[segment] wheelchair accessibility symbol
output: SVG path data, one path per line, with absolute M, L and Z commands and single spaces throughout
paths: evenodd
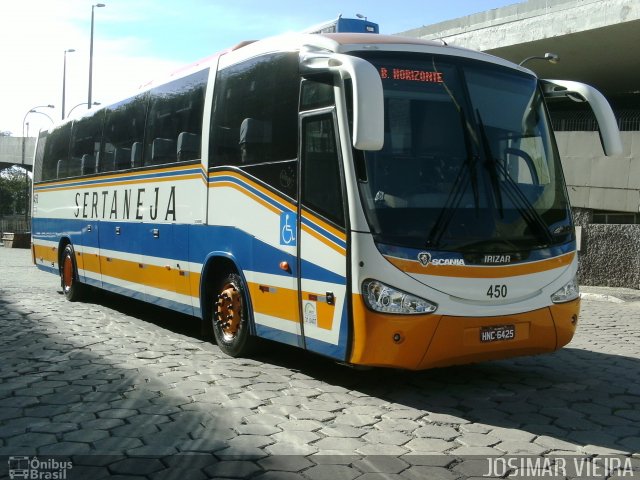
M 297 218 L 297 214 L 292 212 L 286 212 L 281 214 L 280 219 L 280 244 L 290 246 L 296 246 L 296 236 Z

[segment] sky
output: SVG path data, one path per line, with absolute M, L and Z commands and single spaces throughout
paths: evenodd
M 392 34 L 516 3 L 522 0 L 332 0 L 315 1 L 296 0 L 104 0 L 106 6 L 94 9 L 94 42 L 92 99 L 105 105 L 129 95 L 148 82 L 244 40 L 259 39 L 287 32 L 298 31 L 338 16 L 353 18 L 358 13 L 379 24 L 381 33 Z M 4 46 L 0 64 L 0 132 L 9 131 L 14 136 L 22 136 L 23 126 L 31 137 L 52 124 L 47 116 L 56 121 L 61 119 L 62 90 L 65 50 L 76 50 L 66 54 L 66 107 L 67 117 L 73 107 L 88 100 L 89 53 L 92 0 L 3 0 L 0 15 L 0 45 Z M 37 113 L 28 113 L 33 107 L 50 104 L 56 108 L 39 108 Z M 78 107 L 73 114 L 87 108 L 86 104 Z

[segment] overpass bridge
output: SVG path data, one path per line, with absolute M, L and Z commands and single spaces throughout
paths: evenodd
M 22 149 L 22 145 L 23 137 L 0 136 L 0 170 L 16 165 L 23 166 Z M 32 170 L 32 166 L 36 140 L 36 138 L 30 137 L 25 138 L 25 146 L 24 167 L 29 170 Z

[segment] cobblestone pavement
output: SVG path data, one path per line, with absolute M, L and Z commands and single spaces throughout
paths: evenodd
M 69 303 L 59 291 L 57 278 L 32 267 L 28 250 L 0 249 L 0 455 L 38 456 L 40 460 L 66 455 L 74 461 L 68 478 L 181 478 L 373 479 L 464 478 L 488 474 L 487 457 L 510 455 L 624 455 L 638 469 L 640 445 L 640 295 L 628 290 L 624 302 L 614 303 L 593 288 L 583 306 L 579 332 L 569 347 L 552 354 L 421 372 L 382 370 L 354 370 L 299 350 L 265 343 L 265 353 L 254 359 L 229 359 L 214 345 L 199 338 L 197 323 L 190 318 L 97 291 L 89 303 Z M 5 461 L 1 461 L 0 477 L 8 475 Z

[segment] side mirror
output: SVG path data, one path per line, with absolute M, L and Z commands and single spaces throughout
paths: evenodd
M 548 98 L 568 98 L 577 102 L 588 102 L 594 114 L 599 126 L 601 141 L 605 155 L 608 156 L 623 154 L 623 146 L 621 141 L 620 134 L 615 117 L 609 103 L 603 95 L 597 90 L 589 85 L 580 82 L 561 80 L 550 80 L 546 79 L 541 81 L 545 97 Z
M 347 55 L 321 52 L 305 54 L 301 60 L 301 69 L 303 73 L 329 71 L 340 75 L 342 79 L 350 78 L 352 82 L 353 94 L 353 133 L 352 137 L 353 147 L 360 150 L 376 151 L 382 149 L 384 141 L 384 106 L 382 84 L 379 73 L 372 64 L 360 58 Z

